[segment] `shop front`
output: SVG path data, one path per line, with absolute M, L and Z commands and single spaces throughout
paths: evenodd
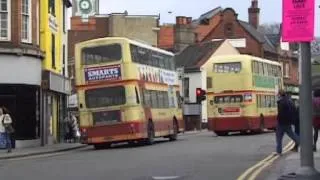
M 8 109 L 13 120 L 13 124 L 15 131 L 13 138 L 14 138 L 13 145 L 17 148 L 23 147 L 38 146 L 40 145 L 40 98 L 41 88 L 40 90 L 41 78 L 41 59 L 36 57 L 28 56 L 21 56 L 6 54 L 0 54 L 1 58 L 0 65 L 1 69 L 0 74 L 0 106 L 4 106 Z M 5 143 L 2 135 L 0 138 L 0 148 L 5 148 Z
M 43 130 L 41 133 L 41 144 L 44 145 L 58 143 L 63 140 L 64 132 L 63 121 L 67 115 L 67 98 L 71 91 L 70 90 L 71 85 L 69 79 L 59 74 L 54 73 L 50 71 L 44 70 L 42 74 L 42 105 L 41 105 L 43 113 L 42 114 L 43 122 L 42 120 L 41 126 Z

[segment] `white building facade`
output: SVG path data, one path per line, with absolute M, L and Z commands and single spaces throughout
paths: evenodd
M 180 53 L 176 57 L 176 64 L 177 68 L 180 73 L 180 78 L 179 82 L 181 90 L 181 95 L 184 101 L 183 111 L 187 132 L 188 130 L 201 129 L 207 127 L 208 118 L 207 99 L 201 102 L 201 105 L 196 104 L 196 89 L 200 88 L 206 91 L 208 86 L 212 86 L 212 80 L 207 76 L 207 72 L 212 71 L 213 67 L 214 57 L 224 55 L 236 55 L 240 54 L 238 50 L 227 40 L 217 40 L 204 43 L 191 45 L 185 49 Z

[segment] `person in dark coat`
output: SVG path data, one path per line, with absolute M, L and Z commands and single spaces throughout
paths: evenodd
M 289 98 L 292 102 L 294 106 L 294 112 L 293 119 L 294 131 L 297 135 L 298 136 L 300 136 L 300 118 L 299 114 L 300 116 L 299 109 L 299 104 L 298 100 L 293 100 L 291 97 L 291 93 L 288 93 Z
M 314 142 L 313 146 L 313 150 L 316 151 L 317 151 L 318 132 L 320 128 L 320 89 L 318 89 L 314 91 L 313 96 L 313 127 L 314 131 L 313 142 Z
M 293 103 L 289 96 L 282 90 L 280 90 L 279 93 L 279 100 L 277 101 L 278 109 L 277 123 L 276 132 L 276 150 L 279 155 L 283 154 L 282 153 L 282 143 L 283 137 L 285 133 L 295 142 L 295 147 L 294 145 L 293 151 L 297 151 L 300 143 L 299 138 L 293 131 L 292 129 L 292 125 L 294 121 L 294 116 L 295 108 Z
M 297 105 L 295 112 L 295 120 L 294 118 L 295 122 L 294 120 L 295 133 L 298 135 L 296 136 L 300 136 L 300 116 L 299 109 L 299 105 Z

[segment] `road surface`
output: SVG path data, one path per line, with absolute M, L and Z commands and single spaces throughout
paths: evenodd
M 275 148 L 274 133 L 268 133 L 257 135 L 233 135 L 225 137 L 216 137 L 210 132 L 204 132 L 196 134 L 188 134 L 180 136 L 178 141 L 172 142 L 165 140 L 160 140 L 157 144 L 150 146 L 140 146 L 132 147 L 125 145 L 117 146 L 110 149 L 102 150 L 94 150 L 92 146 L 85 149 L 47 157 L 27 158 L 16 160 L 0 161 L 0 169 L 1 179 L 6 180 L 18 180 L 22 179 L 43 180 L 103 180 L 141 180 L 164 179 L 206 180 L 218 179 L 229 180 L 235 180 L 247 169 L 274 151 Z

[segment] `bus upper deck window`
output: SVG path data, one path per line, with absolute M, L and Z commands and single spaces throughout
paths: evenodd
M 122 56 L 122 51 L 121 46 L 122 45 L 114 43 L 116 44 L 110 44 L 101 46 L 87 47 L 83 48 L 82 51 L 82 60 L 83 64 L 88 65 L 102 63 L 107 63 L 121 60 Z

